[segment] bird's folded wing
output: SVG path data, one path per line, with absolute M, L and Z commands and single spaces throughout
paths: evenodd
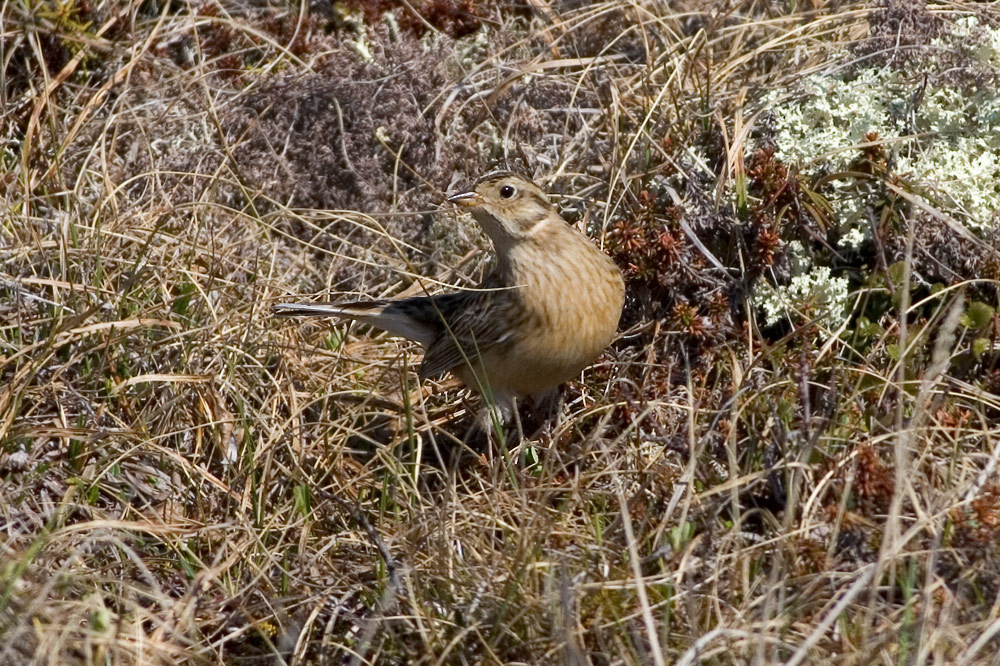
M 486 350 L 501 343 L 509 337 L 509 327 L 504 325 L 505 317 L 503 313 L 510 299 L 510 292 L 484 292 L 465 292 L 437 297 L 435 303 L 444 326 L 434 341 L 426 347 L 419 373 L 420 378 L 437 377 L 463 364 L 474 363 L 476 358 Z

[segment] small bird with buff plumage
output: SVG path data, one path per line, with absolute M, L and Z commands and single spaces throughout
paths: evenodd
M 483 396 L 487 406 L 496 406 L 503 424 L 516 414 L 516 399 L 530 396 L 536 399 L 547 395 L 595 361 L 615 337 L 624 302 L 625 289 L 622 274 L 611 259 L 565 221 L 537 184 L 518 174 L 503 170 L 488 173 L 477 180 L 473 187 L 446 200 L 470 211 L 492 242 L 496 255 L 495 266 L 476 290 L 389 300 L 313 304 L 285 303 L 272 307 L 276 316 L 325 316 L 356 320 L 419 343 L 424 351 L 419 378 L 439 377 L 449 372 Z M 495 417 L 485 408 L 477 421 L 486 430 Z

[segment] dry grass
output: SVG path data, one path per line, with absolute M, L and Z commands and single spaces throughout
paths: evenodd
M 1000 663 L 1000 377 L 995 314 L 974 325 L 962 318 L 972 300 L 997 306 L 996 240 L 957 238 L 936 217 L 891 194 L 906 188 L 884 170 L 868 170 L 882 193 L 883 244 L 862 260 L 872 279 L 853 284 L 857 315 L 881 307 L 879 320 L 832 330 L 813 312 L 794 325 L 761 330 L 748 296 L 755 281 L 782 272 L 784 244 L 818 234 L 809 182 L 747 145 L 762 123 L 754 99 L 814 72 L 851 66 L 844 59 L 885 57 L 885 66 L 962 12 L 1000 21 L 972 3 L 902 4 L 887 15 L 862 5 L 808 3 L 798 11 L 770 2 L 593 3 L 359 2 L 305 12 L 211 1 L 197 5 L 95 2 L 1 4 L 0 219 L 0 663 L 316 663 L 335 664 Z M 525 164 L 628 273 L 630 298 L 620 339 L 598 364 L 565 388 L 567 416 L 515 446 L 476 450 L 462 442 L 472 404 L 454 386 L 417 385 L 413 346 L 358 328 L 270 320 L 268 304 L 292 294 L 338 292 L 390 295 L 432 284 L 470 284 L 483 268 L 483 240 L 470 224 L 437 207 L 445 192 L 497 160 Z M 943 290 L 928 291 L 916 277 L 939 252 L 949 267 Z M 395 6 L 396 24 L 372 18 Z M 973 357 L 973 337 L 990 343 Z

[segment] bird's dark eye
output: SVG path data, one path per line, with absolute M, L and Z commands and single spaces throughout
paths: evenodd
M 499 193 L 502 198 L 507 199 L 513 197 L 517 190 L 511 185 L 504 185 L 499 189 Z

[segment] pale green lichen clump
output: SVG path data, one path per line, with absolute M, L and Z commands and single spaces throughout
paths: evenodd
M 833 327 L 839 326 L 849 314 L 849 283 L 846 278 L 833 276 L 829 267 L 811 265 L 800 243 L 792 240 L 788 249 L 794 275 L 788 285 L 775 286 L 764 280 L 758 282 L 754 294 L 756 302 L 763 312 L 765 326 L 772 326 L 796 311 L 806 320 L 827 316 Z
M 988 86 L 974 93 L 951 87 L 927 87 L 920 96 L 921 78 L 886 67 L 859 70 L 853 75 L 813 75 L 802 82 L 797 101 L 776 103 L 790 92 L 777 90 L 768 97 L 774 116 L 776 131 L 776 157 L 807 172 L 821 166 L 828 171 L 845 171 L 858 155 L 858 148 L 872 132 L 895 154 L 894 172 L 926 188 L 927 203 L 958 220 L 975 233 L 990 228 L 997 222 L 1000 183 L 1000 91 Z M 982 27 L 974 16 L 955 20 L 949 35 L 934 39 L 933 46 L 944 50 L 960 50 L 984 66 L 1000 67 L 1000 28 Z M 858 222 L 850 204 L 837 219 L 849 229 Z
M 775 130 L 776 158 L 808 175 L 847 172 L 861 153 L 861 146 L 875 137 L 893 157 L 889 168 L 905 182 L 929 210 L 939 211 L 977 235 L 993 229 L 1000 220 L 1000 93 L 995 86 L 983 86 L 976 91 L 927 82 L 919 73 L 882 66 L 807 77 L 793 90 L 775 90 L 764 100 L 772 113 Z M 805 261 L 787 286 L 758 286 L 757 296 L 769 324 L 778 321 L 787 305 L 831 298 L 845 288 L 828 270 Z M 839 232 L 838 250 L 857 250 L 870 239 L 870 225 L 866 213 L 866 197 L 877 196 L 848 175 L 833 180 L 824 194 L 831 203 L 833 220 Z M 953 20 L 947 33 L 930 44 L 941 52 L 962 53 L 969 61 L 995 70 L 1000 64 L 1000 29 L 987 26 L 971 16 Z M 921 64 L 930 70 L 936 67 L 933 55 Z

